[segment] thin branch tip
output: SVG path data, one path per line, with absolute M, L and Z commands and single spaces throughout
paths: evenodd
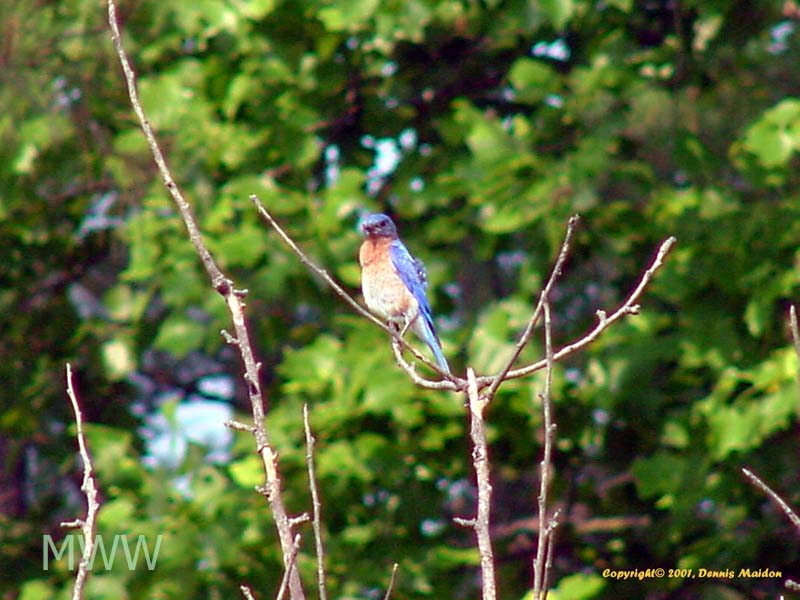
M 392 591 L 395 584 L 397 574 L 399 565 L 398 563 L 394 563 L 393 566 L 390 581 L 386 592 L 384 596 L 384 600 L 389 600 L 391 596 Z
M 800 518 L 784 499 L 749 469 L 743 467 L 742 471 L 747 478 L 757 487 L 763 491 L 784 513 L 794 526 L 800 531 Z

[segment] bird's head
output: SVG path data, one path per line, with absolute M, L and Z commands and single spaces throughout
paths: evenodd
M 362 218 L 359 226 L 361 231 L 366 238 L 378 238 L 382 237 L 397 238 L 397 230 L 391 218 L 384 214 L 369 214 Z

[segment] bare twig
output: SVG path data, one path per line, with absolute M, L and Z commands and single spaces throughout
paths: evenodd
M 309 483 L 312 499 L 312 525 L 314 534 L 317 560 L 318 588 L 320 600 L 326 600 L 327 598 L 325 575 L 324 552 L 324 547 L 322 542 L 321 523 L 321 505 L 316 480 L 314 464 L 314 451 L 315 439 L 312 434 L 309 422 L 309 417 L 308 404 L 303 404 L 303 415 L 305 435 L 307 451 L 306 457 L 309 479 Z
M 548 281 L 541 293 L 536 307 L 522 335 L 516 345 L 513 353 L 499 373 L 494 377 L 487 395 L 490 401 L 494 396 L 502 383 L 527 344 L 532 336 L 534 328 L 540 317 L 545 301 L 548 297 L 555 282 L 560 275 L 569 252 L 572 238 L 579 219 L 578 214 L 570 218 L 562 245 Z
M 389 334 L 394 341 L 413 354 L 415 358 L 443 377 L 455 380 L 445 387 L 431 388 L 431 384 L 440 382 L 432 382 L 422 379 L 420 385 L 433 389 L 450 389 L 454 391 L 463 387 L 463 380 L 460 386 L 455 383 L 461 380 L 443 371 L 433 362 L 427 359 L 424 355 L 411 345 L 394 330 L 363 307 L 351 296 L 330 276 L 326 270 L 316 265 L 281 227 L 263 205 L 259 198 L 255 195 L 249 196 L 260 214 L 277 233 L 286 244 L 310 270 L 324 280 L 327 285 L 359 314 Z
M 485 395 L 479 392 L 474 371 L 468 367 L 467 372 L 468 387 L 467 391 L 471 420 L 470 431 L 473 447 L 473 464 L 476 474 L 478 489 L 478 505 L 476 519 L 469 524 L 473 527 L 476 533 L 481 564 L 482 582 L 482 600 L 496 600 L 496 581 L 495 577 L 493 553 L 490 534 L 491 485 L 487 438 L 483 413 L 490 399 Z M 461 525 L 469 522 L 462 520 Z
M 259 381 L 259 366 L 254 357 L 244 316 L 242 301 L 243 292 L 235 289 L 230 279 L 224 276 L 204 243 L 188 202 L 184 198 L 173 178 L 139 99 L 136 84 L 136 78 L 122 43 L 117 20 L 114 0 L 108 0 L 108 20 L 114 46 L 124 73 L 131 103 L 166 187 L 177 207 L 189 234 L 190 239 L 208 275 L 215 290 L 223 296 L 231 314 L 236 336 L 234 341 L 240 352 L 245 368 L 245 378 L 248 388 L 254 424 L 254 438 L 265 469 L 265 495 L 272 511 L 286 564 L 293 548 L 292 529 L 281 496 L 276 454 L 270 445 L 264 422 L 264 402 Z M 290 597 L 294 600 L 300 600 L 305 597 L 297 570 L 293 560 L 288 568 Z
M 282 600 L 290 583 L 292 572 L 296 572 L 296 566 L 295 564 L 300 545 L 301 538 L 300 534 L 297 534 L 291 547 L 283 578 L 277 595 L 275 600 Z
M 657 271 L 661 267 L 666 256 L 676 242 L 675 237 L 670 237 L 661 244 L 653 261 L 629 296 L 622 305 L 609 316 L 602 310 L 597 311 L 598 323 L 593 329 L 582 338 L 563 347 L 554 353 L 553 360 L 557 362 L 592 343 L 609 327 L 624 316 L 630 314 L 638 314 L 639 308 L 637 301 Z M 505 376 L 506 380 L 524 377 L 547 367 L 547 360 L 544 359 L 523 367 L 509 371 Z M 478 386 L 492 385 L 495 381 L 496 377 L 482 377 L 478 379 Z
M 742 471 L 747 478 L 751 480 L 752 483 L 766 493 L 781 509 L 786 515 L 795 527 L 800 533 L 800 518 L 788 504 L 774 491 L 757 476 L 753 472 L 746 468 L 742 468 Z
M 253 434 L 255 427 L 240 422 L 235 420 L 228 420 L 223 423 L 224 426 L 229 428 L 233 430 L 241 431 Z
M 393 588 L 395 584 L 398 567 L 398 562 L 393 564 L 392 572 L 389 584 L 386 592 L 384 596 L 384 600 L 390 600 L 391 595 Z
M 76 427 L 76 436 L 78 441 L 79 451 L 83 464 L 83 479 L 81 488 L 87 499 L 87 518 L 60 524 L 65 527 L 80 526 L 84 542 L 82 555 L 73 587 L 72 600 L 78 600 L 84 597 L 84 593 L 89 567 L 89 563 L 95 551 L 95 527 L 97 514 L 100 506 L 97 497 L 97 491 L 94 479 L 93 469 L 83 430 L 82 413 L 73 386 L 71 365 L 67 362 L 66 369 L 66 377 L 67 393 L 75 415 Z
M 240 590 L 245 598 L 247 600 L 255 600 L 255 599 L 252 592 L 248 586 L 244 585 L 240 585 Z
M 790 327 L 794 348 L 799 361 L 800 361 L 800 329 L 798 326 L 798 319 L 795 305 L 790 305 Z M 798 379 L 800 382 L 800 364 L 799 362 L 798 371 Z
M 553 517 L 548 524 L 548 528 L 549 532 L 547 538 L 548 542 L 548 546 L 546 555 L 546 559 L 543 577 L 543 600 L 546 600 L 552 576 L 553 550 L 555 537 L 555 530 L 558 525 L 558 521 L 560 514 L 560 509 L 554 513 Z
M 554 442 L 556 428 L 552 418 L 552 377 L 554 365 L 554 358 L 552 340 L 552 326 L 550 308 L 550 301 L 548 295 L 543 295 L 542 302 L 544 317 L 544 326 L 546 359 L 545 384 L 544 391 L 541 396 L 544 427 L 544 443 L 543 456 L 540 466 L 540 489 L 538 499 L 538 512 L 539 526 L 537 552 L 534 562 L 534 599 L 546 598 L 547 592 L 545 581 L 547 571 L 545 564 L 548 557 L 548 549 L 553 547 L 551 539 L 554 535 L 555 521 L 552 527 L 547 523 L 548 500 L 552 463 L 552 449 Z

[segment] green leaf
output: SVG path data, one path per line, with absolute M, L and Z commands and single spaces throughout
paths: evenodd
M 639 496 L 646 499 L 660 496 L 670 496 L 680 491 L 688 466 L 686 458 L 678 454 L 664 452 L 660 452 L 652 456 L 638 459 L 633 464 L 633 473 Z
M 334 3 L 322 8 L 317 12 L 317 16 L 329 31 L 352 31 L 358 29 L 359 24 L 369 19 L 379 5 L 379 0 L 335 0 Z
M 177 357 L 182 357 L 201 346 L 206 334 L 206 326 L 179 314 L 172 314 L 161 324 L 154 342 L 154 347 L 169 351 Z
M 745 409 L 738 407 L 718 407 L 715 411 L 707 416 L 709 425 L 709 437 L 708 444 L 713 456 L 718 459 L 722 458 L 735 451 L 750 448 L 755 438 L 755 433 L 757 425 Z
M 616 8 L 625 13 L 630 13 L 633 7 L 633 0 L 607 0 L 607 4 Z
M 754 154 L 765 168 L 779 167 L 786 165 L 792 155 L 800 149 L 800 100 L 792 99 L 786 99 L 764 113 L 761 118 L 752 125 L 745 134 L 744 143 L 745 148 Z
M 483 372 L 496 372 L 510 356 L 520 331 L 524 328 L 533 308 L 515 297 L 506 301 L 499 303 L 488 309 L 481 315 L 470 342 L 470 364 L 474 364 Z
M 573 0 L 539 0 L 540 9 L 556 30 L 562 30 L 566 24 L 572 17 L 574 6 Z
M 273 12 L 276 6 L 276 0 L 237 0 L 235 3 L 244 16 L 254 20 L 258 20 L 262 19 Z
M 44 582 L 38 580 L 34 580 L 23 584 L 20 590 L 19 600 L 50 600 L 55 597 L 53 588 Z
M 515 61 L 509 72 L 509 79 L 515 90 L 517 99 L 521 102 L 536 104 L 549 94 L 558 89 L 558 78 L 550 66 L 539 60 L 523 57 Z
M 600 597 L 600 594 L 607 588 L 608 580 L 595 573 L 575 573 L 564 577 L 560 579 L 554 589 L 548 593 L 548 597 L 552 600 L 589 600 Z M 533 596 L 526 595 L 524 600 L 533 600 Z M 533 594 L 532 590 L 529 594 Z
M 226 233 L 213 241 L 209 240 L 209 244 L 212 248 L 215 256 L 219 257 L 221 263 L 228 266 L 253 267 L 257 261 L 263 260 L 267 248 L 266 235 L 265 231 L 261 228 L 249 223 L 243 223 L 232 231 Z
M 229 472 L 232 479 L 241 487 L 252 490 L 255 486 L 263 484 L 265 479 L 264 466 L 260 456 L 247 456 L 232 463 L 229 467 Z
M 124 533 L 119 528 L 120 524 L 130 522 L 132 517 L 135 513 L 136 507 L 130 498 L 120 497 L 107 502 L 103 504 L 99 513 L 98 523 L 101 528 L 117 533 Z
M 480 558 L 475 548 L 461 548 L 442 546 L 435 550 L 435 557 L 438 563 L 447 568 L 462 568 L 466 566 L 475 566 L 480 564 Z

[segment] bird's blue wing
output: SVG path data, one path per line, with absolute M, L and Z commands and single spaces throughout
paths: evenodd
M 419 309 L 419 318 L 414 328 L 431 349 L 441 369 L 447 373 L 451 373 L 447 361 L 443 354 L 440 342 L 433 324 L 432 312 L 426 296 L 427 276 L 423 263 L 411 255 L 405 246 L 398 238 L 391 243 L 389 250 L 391 261 L 401 280 L 417 301 Z
M 425 316 L 427 320 L 431 320 L 431 310 L 426 297 L 427 277 L 423 263 L 411 256 L 404 244 L 398 238 L 390 244 L 390 257 L 393 265 L 400 278 L 418 302 L 421 311 Z

